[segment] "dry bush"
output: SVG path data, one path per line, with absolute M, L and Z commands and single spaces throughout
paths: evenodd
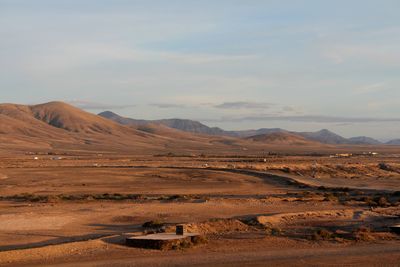
M 315 197 L 319 195 L 318 193 L 310 191 L 303 191 L 302 193 L 304 197 Z
M 377 201 L 377 204 L 381 207 L 386 207 L 390 205 L 390 204 L 387 199 L 388 198 L 381 196 L 383 197 L 379 197 Z
M 312 236 L 312 240 L 317 240 L 315 241 L 324 240 L 329 240 L 335 237 L 334 233 L 331 232 L 325 229 L 320 229 L 315 232 L 314 232 Z
M 164 224 L 166 223 L 156 220 L 152 220 L 154 221 L 149 221 L 144 223 L 142 226 L 142 227 L 146 228 L 150 228 L 155 229 L 160 228 L 166 225 Z
M 29 193 L 21 193 L 23 194 L 19 194 L 11 196 L 5 196 L 1 199 L 10 200 L 21 202 L 48 202 L 49 198 L 48 196 L 42 195 L 37 195 Z
M 15 201 L 38 202 L 47 202 L 70 201 L 83 201 L 106 200 L 114 201 L 137 200 L 142 198 L 142 195 L 130 194 L 121 194 L 117 193 L 111 194 L 107 193 L 101 194 L 81 194 L 71 195 L 67 194 L 51 195 L 39 195 L 27 193 L 24 193 L 11 196 L 5 196 L 0 198 L 3 199 Z
M 273 227 L 269 229 L 269 233 L 274 236 L 278 236 L 282 235 L 283 231 L 279 228 L 275 227 Z
M 202 235 L 198 235 L 198 236 L 191 237 L 193 238 L 191 240 L 194 245 L 203 244 L 207 243 L 208 241 L 206 237 Z
M 325 193 L 324 196 L 324 201 L 332 201 L 337 202 L 339 200 L 338 197 L 331 193 Z
M 357 200 L 364 202 L 365 202 L 365 204 L 371 207 L 375 207 L 379 205 L 374 201 L 372 197 L 368 196 L 365 196 L 360 198 Z
M 171 249 L 176 250 L 182 250 L 187 249 L 200 244 L 204 244 L 208 242 L 208 241 L 205 236 L 200 235 L 199 236 L 195 236 L 193 237 L 189 240 L 186 239 L 179 242 L 173 245 Z
M 371 241 L 375 239 L 371 232 L 371 229 L 367 227 L 363 226 L 362 226 L 357 229 L 353 231 L 352 236 L 354 240 L 359 241 Z
M 382 162 L 378 164 L 379 169 L 386 171 L 393 171 L 393 168 L 387 164 L 383 162 Z

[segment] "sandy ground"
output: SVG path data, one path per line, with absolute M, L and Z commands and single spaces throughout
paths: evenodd
M 185 158 L 80 156 L 68 156 L 61 160 L 50 160 L 49 155 L 35 161 L 29 156 L 3 158 L 0 163 L 0 234 L 0 265 L 9 266 L 72 266 L 266 266 L 400 266 L 400 238 L 388 230 L 389 226 L 400 222 L 399 200 L 394 191 L 400 191 L 400 180 L 397 175 L 397 157 L 343 159 L 327 159 L 294 157 L 270 158 L 265 163 L 263 158 Z M 208 239 L 208 243 L 193 248 L 174 251 L 159 251 L 130 248 L 123 245 L 124 236 L 143 233 L 142 223 L 152 220 L 160 221 L 171 227 L 178 223 L 185 223 L 204 233 Z M 96 195 L 107 194 L 137 194 L 142 196 L 137 199 L 96 199 Z M 373 208 L 363 198 L 387 197 L 388 204 Z M 312 239 L 318 229 L 327 229 L 336 236 L 318 240 Z M 370 228 L 362 240 L 355 240 L 353 232 L 364 226 Z M 390 171 L 383 171 L 376 166 L 384 160 L 394 168 Z M 310 175 L 315 161 L 320 161 L 317 175 Z M 339 187 L 353 187 L 358 189 L 337 191 Z M 242 223 L 249 220 L 256 221 L 258 225 Z M 32 196 L 43 196 L 45 199 L 33 200 Z M 271 234 L 271 230 L 279 229 L 279 233 Z M 83 199 L 75 198 L 84 195 Z
M 38 168 L 8 169 L 3 171 L 3 175 L 9 177 L 0 182 L 3 186 L 0 190 L 0 194 L 6 195 L 22 193 L 54 194 L 69 193 L 115 193 L 156 194 L 256 194 L 277 189 L 272 187 L 255 177 L 240 174 L 234 175 L 227 172 L 219 172 L 208 170 L 183 169 L 181 170 L 171 169 L 143 168 L 91 168 L 83 167 L 78 169 L 71 167 L 48 167 L 46 168 Z M 29 172 L 29 179 L 25 176 Z
M 243 238 L 239 240 L 232 239 L 214 240 L 208 244 L 197 247 L 187 251 L 159 251 L 130 248 L 108 243 L 102 240 L 96 240 L 66 244 L 37 249 L 32 249 L 25 251 L 16 251 L 1 255 L 3 259 L 11 264 L 14 258 L 24 257 L 25 262 L 20 262 L 20 266 L 41 266 L 44 262 L 49 266 L 182 266 L 293 266 L 397 266 L 400 259 L 400 250 L 398 245 L 391 242 L 382 242 L 378 244 L 356 244 L 348 245 L 325 243 L 314 244 L 310 242 L 294 241 L 278 238 L 260 238 L 256 239 Z

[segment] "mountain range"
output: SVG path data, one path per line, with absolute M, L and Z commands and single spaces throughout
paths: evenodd
M 291 134 L 290 136 L 298 140 L 299 142 L 301 137 L 303 141 L 306 140 L 323 143 L 323 144 L 342 145 L 346 144 L 351 145 L 378 145 L 382 144 L 393 145 L 400 145 L 400 139 L 391 141 L 384 143 L 370 137 L 362 136 L 349 138 L 345 138 L 335 133 L 325 129 L 315 132 L 295 132 L 277 128 L 262 128 L 254 130 L 226 131 L 217 127 L 210 127 L 197 121 L 182 119 L 143 120 L 140 120 L 123 117 L 110 111 L 106 111 L 98 114 L 98 115 L 122 124 L 134 126 L 150 124 L 162 125 L 182 131 L 200 134 L 235 137 L 253 139 L 260 139 L 260 135 L 267 135 L 279 133 Z M 257 138 L 248 138 L 251 137 L 255 137 L 258 136 Z
M 34 150 L 105 151 L 113 151 L 135 153 L 156 153 L 164 151 L 170 151 L 189 152 L 203 150 L 225 150 L 234 151 L 245 145 L 245 141 L 223 136 L 202 136 L 174 129 L 163 125 L 145 124 L 138 126 L 128 126 L 85 111 L 62 102 L 50 102 L 45 104 L 35 105 L 0 104 L 0 151 L 21 151 L 28 152 Z
M 141 120 L 126 118 L 109 111 L 96 115 L 62 102 L 50 102 L 36 105 L 0 104 L 0 152 L 7 152 L 17 151 L 26 153 L 30 151 L 79 151 L 83 153 L 89 152 L 130 153 L 141 154 L 178 153 L 182 154 L 201 153 L 221 153 L 234 155 L 249 151 L 253 153 L 264 153 L 270 151 L 295 151 L 302 154 L 308 151 L 336 151 L 338 145 L 346 144 L 359 145 L 381 145 L 379 141 L 366 137 L 358 137 L 347 139 L 327 130 L 323 130 L 316 132 L 292 132 L 277 128 L 264 128 L 256 130 L 228 131 L 215 127 L 210 127 L 197 121 L 178 119 L 148 120 Z M 387 145 L 400 145 L 400 140 L 393 140 Z M 357 148 L 364 151 L 364 147 Z

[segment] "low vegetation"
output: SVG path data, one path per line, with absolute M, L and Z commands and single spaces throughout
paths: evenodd
M 299 201 L 307 202 L 312 201 L 318 201 L 337 202 L 346 205 L 352 205 L 365 206 L 369 207 L 374 208 L 378 207 L 383 208 L 400 206 L 400 192 L 397 191 L 392 193 L 366 193 L 362 191 L 358 190 L 349 190 L 345 188 L 337 189 L 329 189 L 319 187 L 317 191 L 305 191 L 293 195 L 289 193 L 286 195 L 289 197 L 296 197 L 298 202 Z
M 370 228 L 363 226 L 361 226 L 353 231 L 352 236 L 356 241 L 371 241 L 375 239 Z
M 365 226 L 361 226 L 359 227 L 354 229 L 350 232 L 344 231 L 337 231 L 333 232 L 327 229 L 323 228 L 319 229 L 312 233 L 311 238 L 311 240 L 318 241 L 344 241 L 342 240 L 362 242 L 374 241 L 375 239 L 373 231 L 369 227 Z
M 335 236 L 335 234 L 325 229 L 318 229 L 318 230 L 314 232 L 312 236 L 312 240 L 318 241 L 323 240 L 330 240 L 337 236 Z
M 183 250 L 191 248 L 198 245 L 207 243 L 208 241 L 206 237 L 202 235 L 198 235 L 200 236 L 195 236 L 193 237 L 189 240 L 185 239 L 175 244 L 173 244 L 171 249 L 176 250 Z
M 142 226 L 144 228 L 148 228 L 155 229 L 160 228 L 166 225 L 165 224 L 165 223 L 161 221 L 155 220 L 151 221 L 149 221 L 144 223 Z
M 203 198 L 199 196 L 181 195 L 153 195 L 131 194 L 110 193 L 96 194 L 70 194 L 48 195 L 43 195 L 27 193 L 18 194 L 9 196 L 0 196 L 0 200 L 14 201 L 21 202 L 43 202 L 45 203 L 50 202 L 73 201 L 149 201 L 153 200 L 160 201 L 186 201 L 202 199 Z

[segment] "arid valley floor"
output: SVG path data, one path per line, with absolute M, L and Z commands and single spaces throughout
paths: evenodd
M 360 155 L 349 158 L 331 158 L 327 156 L 288 156 L 272 155 L 263 157 L 251 156 L 194 156 L 158 155 L 150 156 L 103 154 L 75 154 L 67 153 L 61 156 L 47 155 L 10 155 L 1 157 L 0 177 L 0 264 L 16 266 L 69 266 L 73 265 L 90 266 L 305 266 L 319 265 L 328 266 L 366 266 L 398 266 L 400 259 L 400 237 L 390 231 L 389 226 L 400 223 L 400 157 L 391 153 L 373 157 Z M 125 237 L 155 230 L 141 226 L 148 221 L 168 232 L 177 223 L 187 224 L 188 230 L 202 233 L 208 241 L 197 246 L 164 251 L 131 248 L 124 245 Z

